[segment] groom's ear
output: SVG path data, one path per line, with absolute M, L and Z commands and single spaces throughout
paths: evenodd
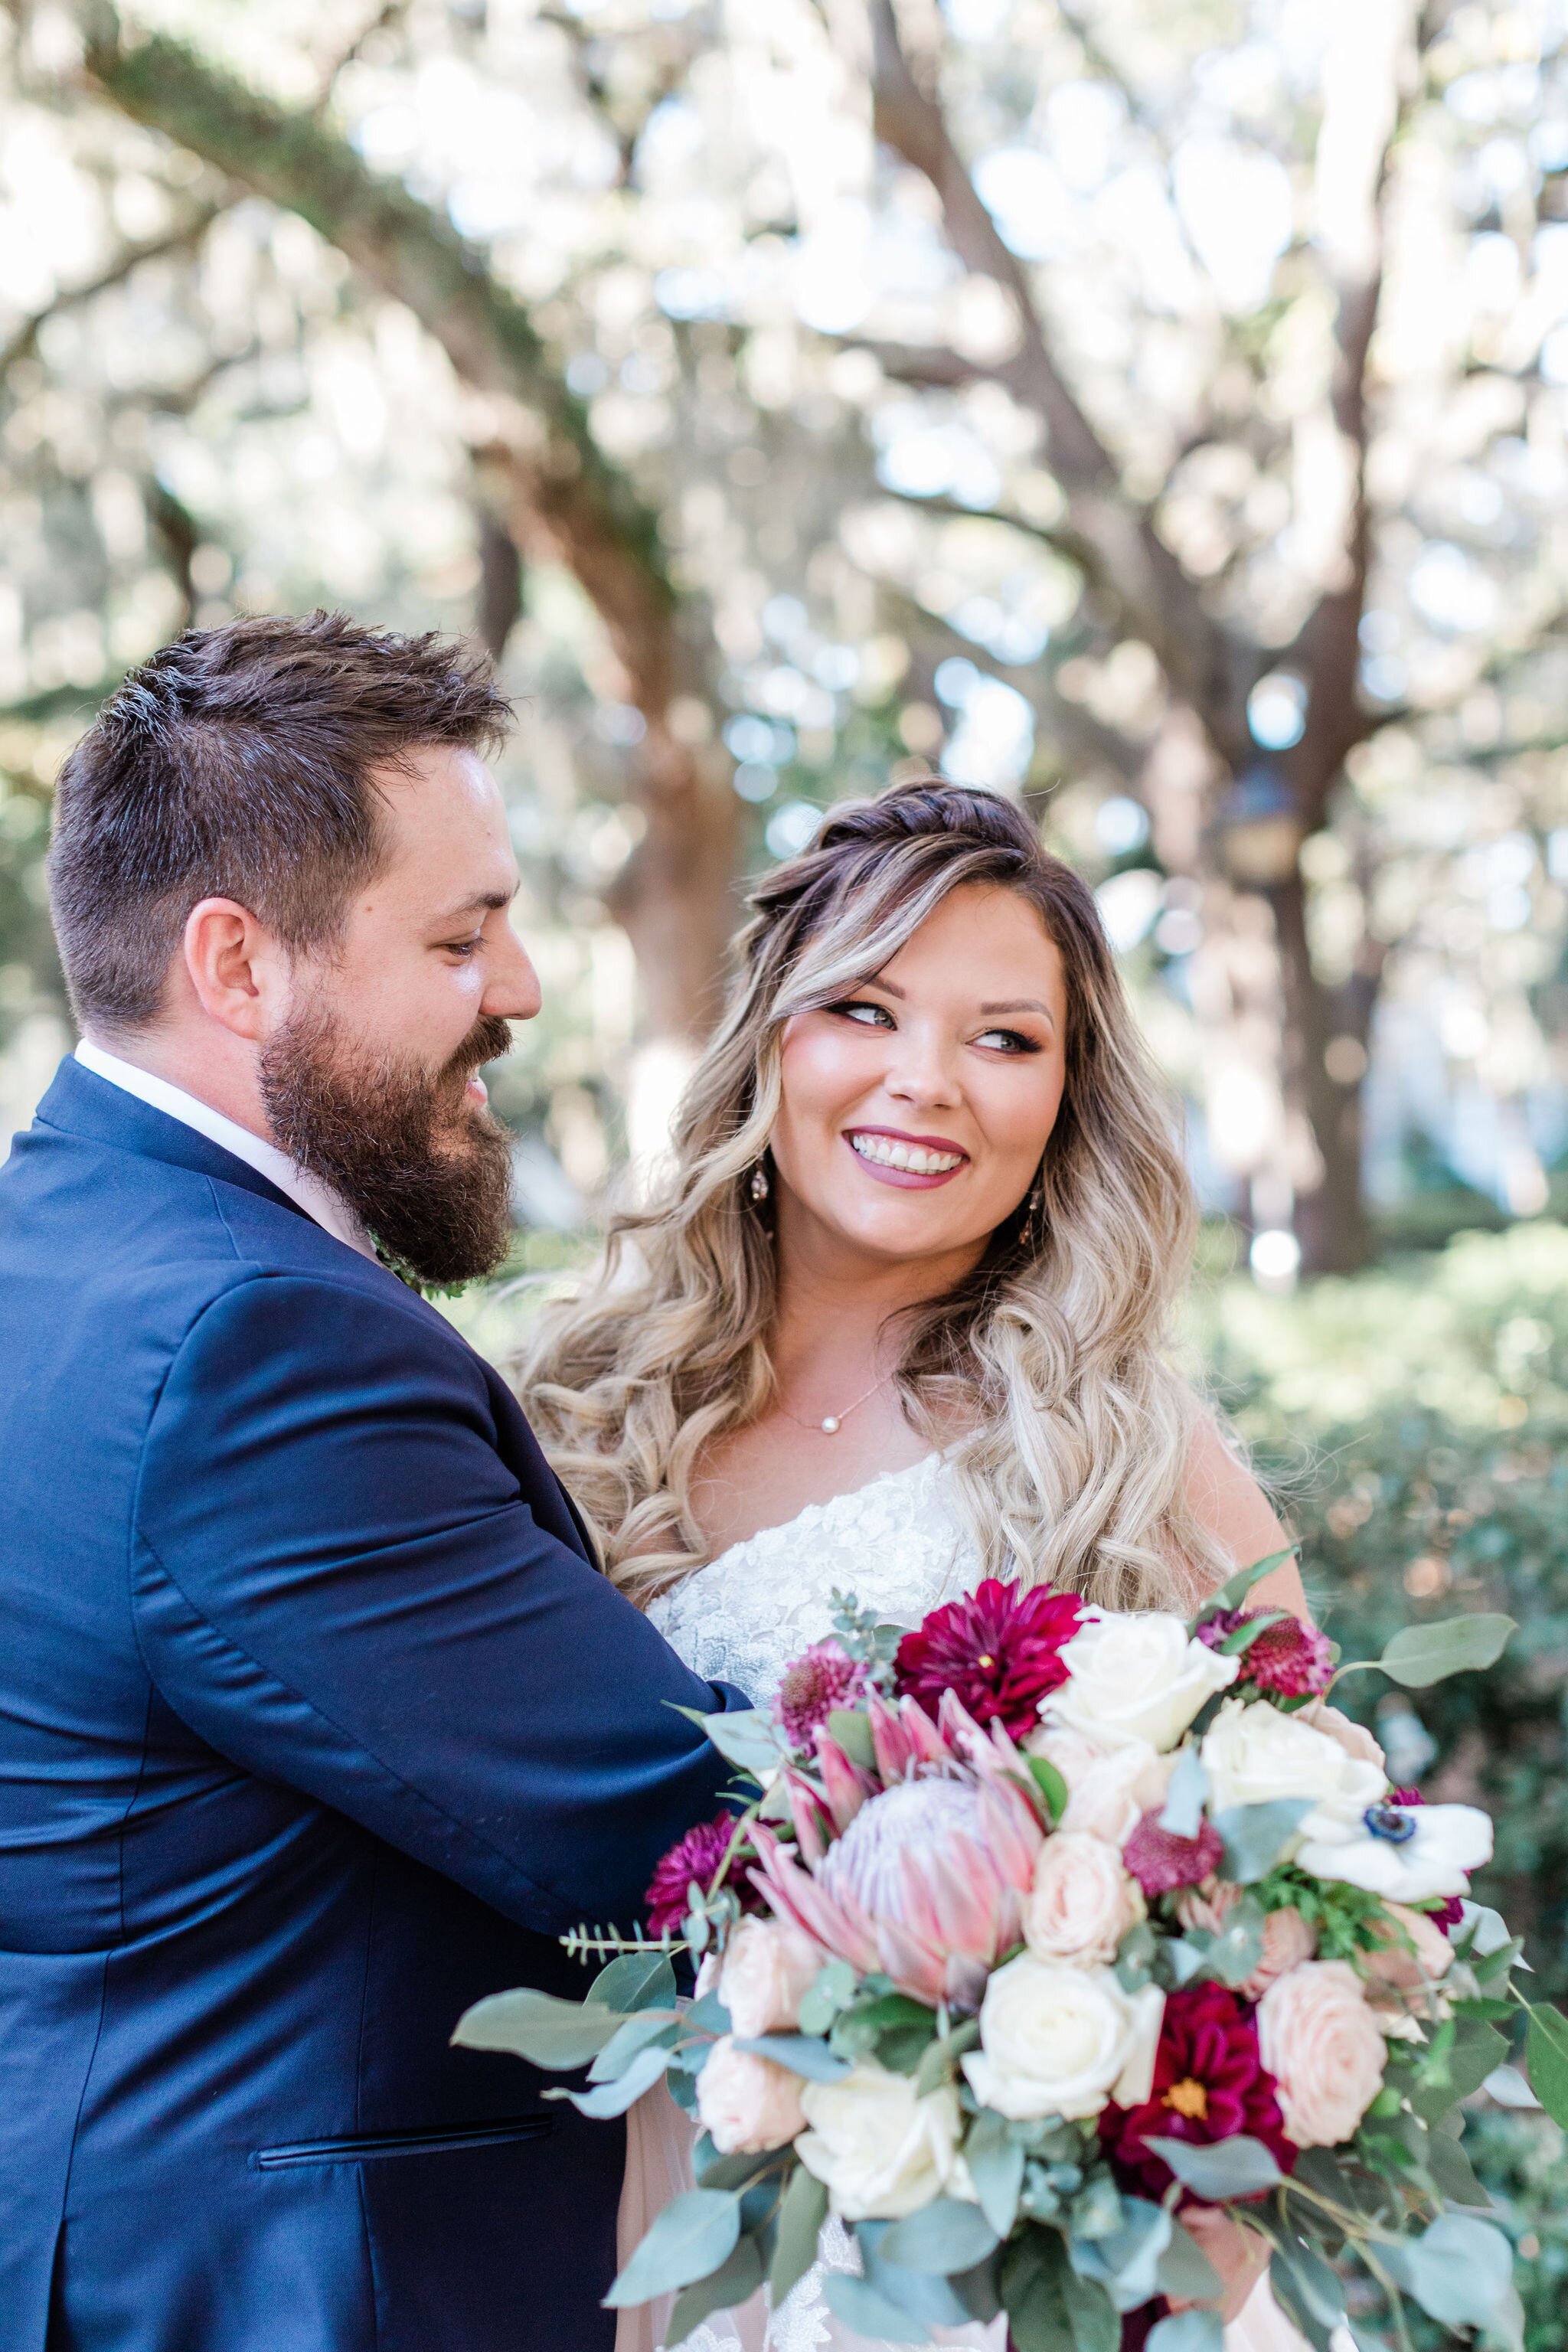
M 274 931 L 237 900 L 211 897 L 197 903 L 185 920 L 175 985 L 182 978 L 203 1012 L 232 1034 L 258 1044 L 269 1034 L 284 1008 L 289 992 L 290 960 Z

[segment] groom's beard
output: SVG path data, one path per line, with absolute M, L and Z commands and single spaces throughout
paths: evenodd
M 480 1066 L 510 1050 L 510 1028 L 500 1018 L 482 1015 L 458 1053 L 435 1073 L 388 1054 L 374 1058 L 318 1005 L 290 1020 L 263 1051 L 258 1072 L 262 1100 L 279 1146 L 301 1168 L 331 1185 L 357 1215 L 384 1253 L 426 1283 L 458 1283 L 489 1272 L 504 1258 L 510 1243 L 510 1141 L 505 1128 L 465 1095 L 468 1080 Z

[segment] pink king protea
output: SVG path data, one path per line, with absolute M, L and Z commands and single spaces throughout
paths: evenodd
M 862 1799 L 839 1834 L 805 1870 L 760 1822 L 752 1832 L 763 1861 L 754 1881 L 777 1914 L 797 1925 L 825 1950 L 848 1959 L 860 1971 L 881 1969 L 903 1990 L 932 2005 L 943 1999 L 961 2009 L 976 2007 L 991 1967 L 1021 1937 L 1023 1910 L 1044 1832 L 1035 1808 L 1006 1773 L 1011 1750 L 979 1730 L 950 1698 L 943 1702 L 942 1733 L 908 1701 L 930 1744 L 923 1757 L 889 1756 L 907 1776 Z M 898 1718 L 886 1710 L 881 1728 L 889 1744 L 898 1738 Z

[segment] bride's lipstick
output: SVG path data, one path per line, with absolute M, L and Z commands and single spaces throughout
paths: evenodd
M 842 1132 L 859 1166 L 874 1180 L 901 1189 L 931 1190 L 948 1183 L 969 1164 L 969 1154 L 949 1139 L 858 1124 Z

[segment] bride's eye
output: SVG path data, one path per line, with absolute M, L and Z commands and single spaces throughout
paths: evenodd
M 1037 1054 L 1041 1049 L 1038 1041 L 1026 1034 L 1008 1029 L 992 1029 L 981 1034 L 975 1044 L 1014 1055 Z
M 865 1026 L 883 1026 L 890 1029 L 894 1026 L 892 1016 L 886 1007 L 866 1000 L 846 1000 L 827 1007 L 827 1011 Z

